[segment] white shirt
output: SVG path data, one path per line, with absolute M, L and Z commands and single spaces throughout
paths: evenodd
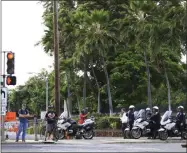
M 127 123 L 128 119 L 127 115 L 126 117 L 126 112 L 124 112 L 121 118 L 120 118 L 122 122 L 123 123 Z

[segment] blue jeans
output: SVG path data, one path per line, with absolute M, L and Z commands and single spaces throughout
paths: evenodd
M 27 123 L 23 123 L 21 121 L 18 127 L 18 131 L 16 135 L 16 140 L 19 140 L 19 137 L 22 131 L 22 140 L 25 140 L 26 133 L 27 125 L 28 127 Z

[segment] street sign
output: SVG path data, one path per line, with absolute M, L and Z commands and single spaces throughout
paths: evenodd
M 6 107 L 3 107 L 2 105 L 2 112 L 6 112 Z
M 6 115 L 6 111 L 7 101 L 7 92 L 8 92 L 6 87 L 3 87 L 1 90 L 1 97 L 2 101 L 1 106 L 2 104 L 1 108 L 2 107 L 1 115 Z
M 5 112 L 1 111 L 1 116 L 5 116 L 6 114 L 6 110 Z

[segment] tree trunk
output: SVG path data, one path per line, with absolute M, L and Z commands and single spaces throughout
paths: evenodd
M 67 73 L 68 73 L 68 70 L 69 70 L 69 73 L 70 73 L 70 68 L 68 70 L 66 70 L 66 78 L 67 78 L 67 83 L 68 83 L 67 92 L 69 93 L 67 94 L 67 99 L 64 101 L 64 106 L 65 106 L 65 102 L 66 102 L 66 109 L 67 109 L 68 117 L 70 117 L 72 113 L 72 100 L 71 100 L 71 92 L 70 92 L 70 74 L 68 75 Z M 62 53 L 63 53 L 64 61 L 67 58 L 65 53 L 64 45 L 61 45 L 61 49 L 63 51 Z M 63 43 L 63 40 L 61 40 L 61 42 L 62 44 L 65 44 Z M 64 111 L 65 111 L 65 107 L 64 107 Z
M 147 80 L 147 89 L 148 103 L 149 108 L 152 108 L 152 104 L 151 91 L 151 86 L 150 77 L 150 73 L 149 66 L 147 60 L 146 51 L 144 51 L 144 57 L 146 66 Z
M 98 103 L 97 112 L 100 113 L 101 113 L 101 107 L 100 94 L 100 89 L 99 84 L 97 78 L 95 74 L 95 72 L 93 68 L 93 63 L 92 61 L 91 66 L 92 72 L 94 76 L 96 82 L 98 93 L 98 98 L 97 96 Z
M 109 105 L 110 116 L 112 116 L 113 112 L 112 98 L 110 90 L 110 82 L 107 70 L 106 62 L 105 64 L 104 58 L 102 59 L 103 61 L 103 67 L 106 79 L 107 83 L 107 91 L 108 95 Z
M 76 93 L 77 100 L 79 113 L 80 115 L 81 111 L 80 102 L 78 94 Z
M 165 65 L 164 66 L 164 72 L 166 80 L 168 92 L 168 108 L 170 112 L 171 110 L 171 101 L 170 88 L 170 84 L 166 70 Z
M 86 68 L 86 64 L 84 64 L 84 81 L 83 94 L 83 107 L 86 108 L 86 72 L 87 74 Z
M 67 78 L 68 82 L 67 80 L 68 84 L 68 99 L 67 97 L 68 101 L 68 105 L 67 106 L 69 107 L 67 107 L 69 115 L 73 114 L 72 113 L 72 102 L 71 97 L 70 86 L 69 77 Z
M 71 116 L 72 112 L 72 102 L 71 98 L 70 85 L 69 78 L 67 74 L 67 79 L 68 87 L 67 91 L 68 90 L 67 102 L 67 106 L 68 116 Z

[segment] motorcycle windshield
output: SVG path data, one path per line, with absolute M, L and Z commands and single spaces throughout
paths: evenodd
M 138 111 L 135 111 L 134 114 L 135 119 L 139 118 L 138 117 Z
M 145 111 L 146 110 L 142 109 L 138 112 L 138 118 L 146 119 L 144 118 L 146 118 L 145 113 Z
M 162 117 L 161 122 L 162 123 L 166 121 L 171 117 L 172 111 L 166 111 Z

